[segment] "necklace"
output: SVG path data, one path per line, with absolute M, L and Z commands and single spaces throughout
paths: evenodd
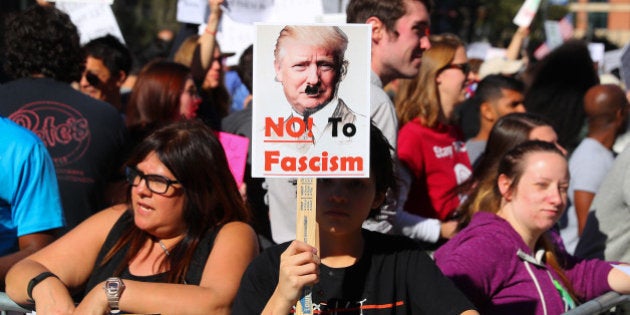
M 160 246 L 166 255 L 166 256 L 170 256 L 170 253 L 167 248 L 162 242 L 161 240 L 158 240 L 158 242 Z

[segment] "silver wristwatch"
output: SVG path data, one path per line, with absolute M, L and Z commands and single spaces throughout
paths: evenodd
M 111 277 L 106 280 L 103 288 L 105 291 L 110 309 L 111 314 L 120 314 L 119 304 L 119 300 L 121 295 L 125 288 L 125 286 L 121 278 L 115 277 Z

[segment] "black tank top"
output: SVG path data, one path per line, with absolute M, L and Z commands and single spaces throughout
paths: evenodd
M 98 255 L 92 272 L 85 288 L 84 294 L 86 294 L 95 286 L 113 275 L 116 269 L 124 258 L 129 248 L 129 243 L 122 247 L 106 264 L 101 266 L 101 263 L 104 257 L 126 230 L 134 224 L 132 212 L 128 209 L 117 221 L 109 233 Z M 202 239 L 194 252 L 193 258 L 185 277 L 186 284 L 195 285 L 199 285 L 205 265 L 212 248 L 216 234 L 220 227 L 210 229 Z M 119 277 L 125 279 L 146 282 L 166 282 L 166 273 L 146 276 L 136 276 L 131 274 L 127 266 Z

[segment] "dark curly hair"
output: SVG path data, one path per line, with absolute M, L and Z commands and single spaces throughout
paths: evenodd
M 34 5 L 22 12 L 14 14 L 7 18 L 5 26 L 5 51 L 4 55 L 5 61 L 5 72 L 14 79 L 38 75 L 69 83 L 80 79 L 84 66 L 84 59 L 76 26 L 72 23 L 68 15 L 51 6 Z

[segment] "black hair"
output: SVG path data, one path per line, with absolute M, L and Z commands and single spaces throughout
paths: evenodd
M 253 93 L 252 85 L 253 77 L 253 45 L 249 45 L 242 53 L 239 59 L 238 66 L 237 64 L 236 71 L 238 75 L 241 81 L 247 88 L 250 93 Z
M 112 76 L 118 76 L 119 71 L 123 71 L 127 75 L 132 68 L 132 57 L 128 48 L 115 37 L 109 34 L 108 35 L 94 39 L 89 42 L 83 47 L 86 57 L 89 56 L 101 60 L 105 66 L 110 72 Z
M 502 97 L 502 90 L 510 90 L 522 93 L 524 92 L 524 83 L 514 78 L 498 74 L 494 74 L 484 77 L 479 83 L 475 92 L 475 97 L 479 98 L 479 104 L 488 101 L 492 101 L 498 99 Z
M 40 75 L 60 81 L 69 83 L 80 79 L 84 66 L 84 57 L 80 45 L 79 35 L 76 27 L 71 21 L 68 15 L 52 6 L 33 5 L 22 12 L 11 15 L 6 21 L 5 34 L 5 69 L 8 75 L 15 79 L 36 75 Z
M 397 200 L 398 191 L 397 186 L 397 180 L 394 171 L 394 162 L 391 155 L 393 149 L 379 128 L 372 123 L 370 129 L 370 171 L 375 182 L 377 194 L 381 193 L 387 195 L 387 199 L 393 200 Z M 375 217 L 379 212 L 379 208 L 371 210 L 369 217 Z
M 551 121 L 558 134 L 558 142 L 570 152 L 579 144 L 582 128 L 586 117 L 584 109 L 583 96 L 589 88 L 599 83 L 599 79 L 585 41 L 570 40 L 554 50 L 536 64 L 531 85 L 524 97 L 524 104 L 527 111 L 537 113 L 546 117 Z

